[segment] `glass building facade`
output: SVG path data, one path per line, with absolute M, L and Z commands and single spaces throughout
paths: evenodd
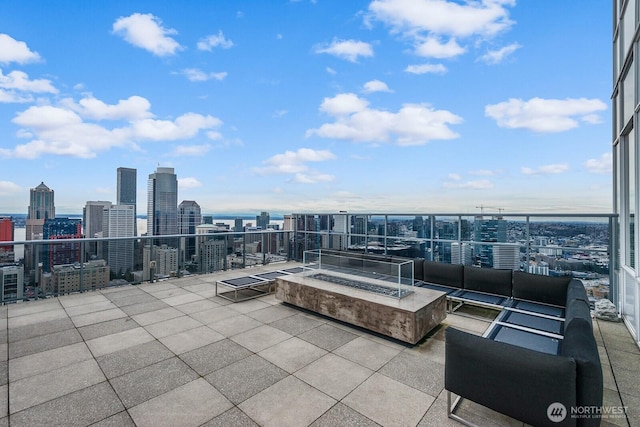
M 639 152 L 637 148 L 638 126 L 634 124 L 640 119 L 638 108 L 639 93 L 637 81 L 638 71 L 638 62 L 635 58 L 640 54 L 639 44 L 637 36 L 638 10 L 637 0 L 613 0 L 613 91 L 612 96 L 613 116 L 612 120 L 614 193 L 614 210 L 619 216 L 619 247 L 620 251 L 618 275 L 619 291 L 617 303 L 627 326 L 635 338 L 636 342 L 640 342 L 640 276 L 639 271 L 638 230 L 635 226 L 635 216 L 640 207 L 638 194 L 639 182 Z

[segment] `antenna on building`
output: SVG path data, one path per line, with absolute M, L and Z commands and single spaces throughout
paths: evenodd
M 503 208 L 490 206 L 480 205 L 481 206 L 476 206 L 476 208 L 479 208 L 482 214 L 484 213 L 484 209 L 496 209 L 500 215 L 505 209 Z

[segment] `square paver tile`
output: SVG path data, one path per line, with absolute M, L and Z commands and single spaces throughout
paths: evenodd
M 433 402 L 435 398 L 383 375 L 376 373 L 343 399 L 343 403 L 381 425 L 393 425 L 414 426 L 420 421 Z
M 85 326 L 77 329 L 77 330 L 85 341 L 116 333 L 121 332 L 139 327 L 140 326 L 129 317 L 124 318 L 120 318 L 96 324 Z
M 137 315 L 131 315 L 132 319 L 142 326 L 146 326 L 163 321 L 171 319 L 178 317 L 184 316 L 184 313 L 172 307 L 168 307 L 157 310 L 145 312 Z
M 201 427 L 231 427 L 229 426 L 238 427 L 260 427 L 255 422 L 237 407 L 234 407 L 229 410 L 217 416 L 208 422 L 202 425 Z
M 182 315 L 182 316 L 162 321 L 145 326 L 146 330 L 158 339 L 182 332 L 188 330 L 203 326 L 202 323 L 186 315 Z
M 281 304 L 279 305 L 270 305 L 265 308 L 249 313 L 248 315 L 257 320 L 261 322 L 266 324 L 291 316 L 299 313 L 299 311 L 291 307 L 285 306 Z
M 8 328 L 8 340 L 10 343 L 40 336 L 48 335 L 57 332 L 69 329 L 76 329 L 71 319 L 65 316 L 64 318 L 38 323 Z
M 338 426 L 345 427 L 349 426 L 358 427 L 379 427 L 379 424 L 378 424 L 345 405 L 341 403 L 336 403 L 332 408 L 311 424 L 311 427 L 333 427 Z
M 291 335 L 268 325 L 261 326 L 231 337 L 230 339 L 256 353 L 281 342 L 291 338 Z
M 133 317 L 134 316 L 156 311 L 171 307 L 160 300 L 150 297 L 153 300 L 124 306 L 120 308 L 128 315 Z
M 249 316 L 241 314 L 220 320 L 209 324 L 209 326 L 227 337 L 230 337 L 257 327 L 261 326 L 262 323 Z
M 55 370 L 59 368 L 92 359 L 92 355 L 84 342 L 78 343 L 17 358 L 9 360 L 9 379 L 11 382 L 32 376 Z
M 164 426 L 171 427 L 179 426 L 184 427 L 197 427 L 228 410 L 233 406 L 220 392 L 203 379 L 199 378 L 173 390 L 138 405 L 128 410 L 137 427 L 160 427 Z
M 114 389 L 122 401 L 126 408 L 131 408 L 153 398 L 194 380 L 198 377 L 197 373 L 177 357 L 173 357 L 145 367 L 121 376 L 111 379 L 111 384 Z
M 13 342 L 8 345 L 8 355 L 9 359 L 12 359 L 61 347 L 77 343 L 82 341 L 82 338 L 76 329 L 67 329 L 65 330 L 35 337 L 25 340 Z
M 161 298 L 162 301 L 171 306 L 176 306 L 193 302 L 206 300 L 205 298 L 197 294 L 185 291 L 186 293 L 180 295 L 172 296 L 165 298 Z
M 334 353 L 368 368 L 374 370 L 378 370 L 387 363 L 401 351 L 376 342 L 363 337 L 358 337 L 335 350 Z
M 199 374 L 203 376 L 228 365 L 251 355 L 251 351 L 240 345 L 228 339 L 224 339 L 188 352 L 180 355 L 180 358 Z
M 228 307 L 239 312 L 244 314 L 256 311 L 262 309 L 270 307 L 271 305 L 262 301 L 258 299 L 250 299 L 252 300 L 243 301 L 238 303 L 230 304 Z
M 437 397 L 442 391 L 444 387 L 444 365 L 408 352 L 402 352 L 379 370 L 379 372 L 387 376 L 426 393 L 432 396 Z
M 124 410 L 123 405 L 107 382 L 100 383 L 71 393 L 11 415 L 11 426 L 17 427 L 50 426 L 83 426 L 93 424 Z M 117 426 L 127 426 L 121 423 Z
M 341 400 L 343 398 L 361 384 L 375 372 L 356 363 L 331 353 L 324 356 L 296 372 L 295 376 L 337 400 Z
M 11 414 L 48 401 L 67 394 L 87 387 L 105 381 L 106 379 L 95 360 L 91 359 L 58 369 L 9 383 L 9 406 Z
M 216 303 L 207 299 L 202 299 L 200 300 L 191 302 L 183 304 L 177 305 L 176 304 L 175 308 L 186 314 L 190 314 L 215 308 L 217 308 L 219 305 Z
M 218 341 L 225 339 L 225 336 L 206 326 L 202 326 L 191 329 L 159 339 L 166 347 L 176 354 L 181 354 L 212 343 Z
M 269 427 L 294 426 L 307 426 L 318 418 L 336 403 L 335 400 L 293 376 L 289 376 L 238 405 L 238 407 L 260 425 Z
M 240 403 L 288 376 L 287 372 L 257 355 L 253 355 L 211 373 L 204 378 L 209 382 L 227 397 L 232 402 L 236 405 Z
M 83 314 L 76 316 L 71 317 L 76 327 L 80 327 L 103 322 L 119 318 L 127 317 L 127 314 L 118 308 L 113 308 L 111 309 Z
M 237 316 L 239 313 L 224 306 L 218 306 L 218 307 L 211 309 L 198 312 L 189 315 L 203 324 L 207 325 L 211 325 L 213 327 L 216 322 L 226 319 L 230 317 Z
M 288 372 L 293 373 L 328 353 L 321 348 L 295 337 L 291 338 L 276 344 L 259 352 L 259 355 Z
M 323 324 L 319 326 L 301 334 L 298 337 L 328 351 L 332 351 L 345 344 L 357 338 L 360 336 L 329 324 Z
M 288 333 L 293 336 L 296 336 L 321 325 L 326 322 L 301 314 L 296 314 L 270 323 L 269 325 Z
M 168 349 L 158 341 L 153 340 L 148 342 L 126 348 L 119 351 L 106 354 L 95 358 L 108 379 L 126 374 L 175 356 L 173 352 Z
M 154 337 L 141 327 L 137 327 L 137 328 L 124 331 L 86 341 L 87 345 L 95 357 L 119 351 L 123 349 L 154 340 Z

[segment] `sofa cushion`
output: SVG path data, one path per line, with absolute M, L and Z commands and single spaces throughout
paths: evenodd
M 588 302 L 580 299 L 575 299 L 570 301 L 566 308 L 565 313 L 565 331 L 570 323 L 575 319 L 579 319 L 587 321 L 592 328 L 592 323 L 590 309 Z
M 532 301 L 559 306 L 565 306 L 567 299 L 567 287 L 572 278 L 546 276 L 517 271 L 513 271 L 513 297 L 519 299 Z
M 580 299 L 588 303 L 589 301 L 586 291 L 583 284 L 580 280 L 576 279 L 572 279 L 569 283 L 567 288 L 566 301 L 567 306 L 572 300 L 576 299 Z
M 454 264 L 450 264 L 426 260 L 423 263 L 423 282 L 432 283 L 451 287 L 462 288 L 463 286 L 463 273 L 464 269 L 462 265 Z
M 574 318 L 566 327 L 561 352 L 562 356 L 571 357 L 576 361 L 577 374 L 576 379 L 576 405 L 584 407 L 601 407 L 603 403 L 603 377 L 601 364 L 596 343 L 593 334 L 591 321 L 580 318 Z M 591 418 L 584 418 L 579 420 L 578 425 L 585 426 L 599 426 L 601 420 L 598 416 Z
M 576 404 L 576 363 L 573 358 L 547 354 L 470 334 L 450 327 L 446 329 L 445 348 L 445 389 L 477 403 L 531 425 L 540 425 L 575 426 L 576 420 L 568 416 L 562 422 L 551 424 L 547 415 L 547 410 L 552 403 L 561 402 L 568 410 Z
M 474 267 L 464 267 L 464 274 L 463 281 L 465 290 L 475 291 L 510 297 L 512 296 L 512 270 Z

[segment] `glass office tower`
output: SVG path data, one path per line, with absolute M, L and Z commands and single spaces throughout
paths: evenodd
M 155 173 L 149 175 L 148 184 L 147 228 L 147 234 L 157 236 L 178 234 L 178 189 L 177 176 L 174 172 L 174 168 L 158 167 Z M 165 244 L 175 247 L 175 241 L 166 241 Z
M 132 205 L 133 207 L 134 221 L 133 228 L 133 236 L 137 236 L 137 228 L 135 219 L 137 218 L 137 210 L 136 206 L 137 202 L 137 170 L 131 168 L 119 167 L 117 170 L 117 186 L 116 205 Z

